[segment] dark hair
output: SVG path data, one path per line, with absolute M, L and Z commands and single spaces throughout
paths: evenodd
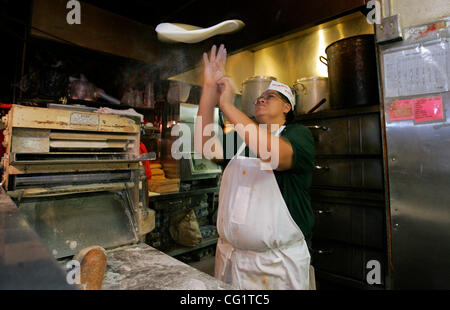
M 293 108 L 289 100 L 285 95 L 280 92 L 277 91 L 277 92 L 280 96 L 284 102 L 288 103 L 291 107 L 290 111 L 286 114 L 286 123 L 290 123 L 294 121 L 295 117 L 293 110 Z
M 291 109 L 286 115 L 286 123 L 291 123 L 295 120 L 295 116 L 293 110 Z

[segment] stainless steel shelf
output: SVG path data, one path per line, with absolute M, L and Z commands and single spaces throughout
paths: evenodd
M 214 238 L 209 238 L 204 240 L 198 245 L 194 247 L 187 247 L 179 246 L 169 250 L 170 251 L 162 251 L 166 254 L 170 256 L 175 256 L 183 254 L 197 250 L 208 246 L 216 244 L 218 240 L 218 237 L 212 237 Z
M 149 196 L 149 202 L 151 202 L 163 200 L 182 198 L 189 196 L 202 194 L 207 193 L 218 193 L 219 191 L 219 187 L 211 187 L 213 188 L 208 188 L 195 190 L 184 192 L 180 192 L 163 194 L 159 195 Z
M 298 115 L 295 117 L 295 121 L 298 122 L 306 120 L 311 120 L 343 117 L 369 114 L 380 113 L 380 106 L 378 103 L 377 105 L 373 105 L 362 107 L 356 107 L 341 109 L 330 110 L 326 110 L 310 114 Z

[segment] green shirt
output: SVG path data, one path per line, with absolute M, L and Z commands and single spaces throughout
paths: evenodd
M 279 188 L 292 217 L 303 233 L 309 248 L 311 249 L 312 230 L 314 225 L 314 216 L 308 191 L 311 184 L 315 153 L 313 137 L 309 129 L 302 125 L 293 123 L 287 125 L 279 136 L 291 143 L 294 154 L 293 165 L 291 169 L 283 171 L 274 171 Z M 241 138 L 234 131 L 224 136 L 224 168 L 228 164 L 232 156 L 237 152 L 237 148 L 243 143 Z M 247 146 L 245 151 L 242 155 L 256 157 L 250 152 Z M 226 147 L 233 141 L 235 149 Z

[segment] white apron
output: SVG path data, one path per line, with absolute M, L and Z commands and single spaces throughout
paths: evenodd
M 215 264 L 215 277 L 239 289 L 253 290 L 266 289 L 300 289 L 305 290 L 310 288 L 309 274 L 310 268 L 310 255 L 302 232 L 291 216 L 279 188 L 273 171 L 261 169 L 261 160 L 257 158 L 250 158 L 239 156 L 245 146 L 245 142 L 230 162 L 223 173 L 219 195 L 219 203 L 217 223 L 219 238 L 216 249 Z M 275 134 L 278 135 L 283 130 L 284 126 Z

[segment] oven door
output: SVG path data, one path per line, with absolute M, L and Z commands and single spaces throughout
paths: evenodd
M 74 255 L 84 248 L 90 246 L 97 245 L 107 248 L 111 248 L 134 243 L 138 241 L 136 219 L 133 212 L 134 205 L 130 195 L 129 189 L 125 187 L 112 187 L 108 190 L 101 188 L 97 191 L 69 193 L 30 195 L 22 197 L 16 203 L 29 224 L 37 233 L 53 255 L 57 258 L 61 258 Z

